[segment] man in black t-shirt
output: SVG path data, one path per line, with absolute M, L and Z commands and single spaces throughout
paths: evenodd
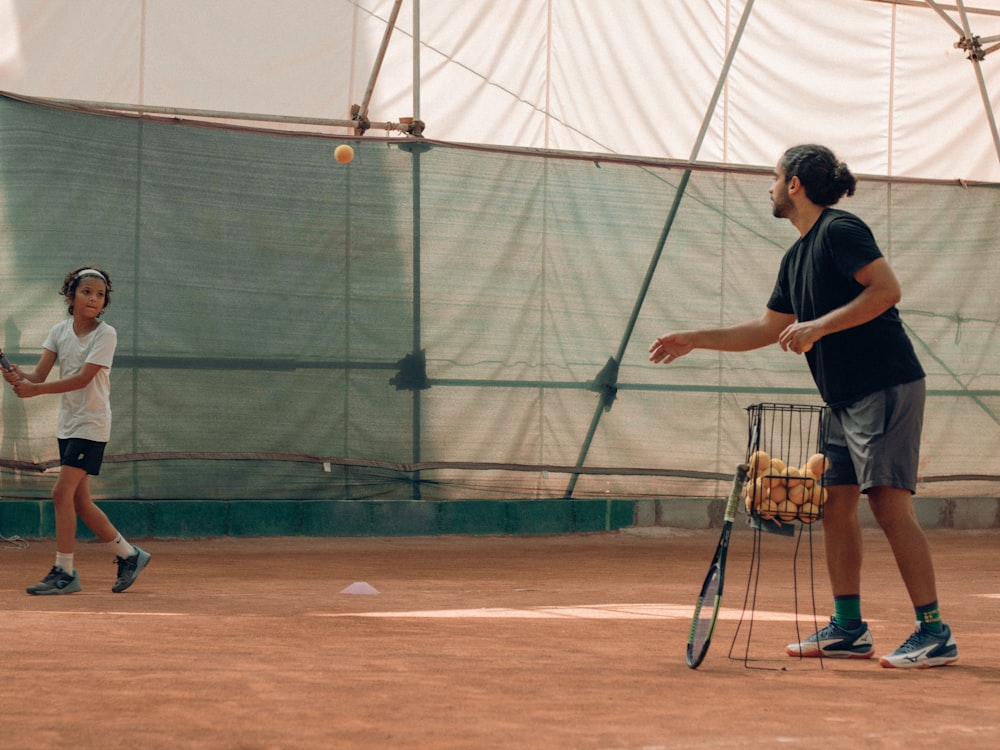
M 913 508 L 925 398 L 924 373 L 895 307 L 902 295 L 899 283 L 865 222 L 848 212 L 831 208 L 844 195 L 854 195 L 856 180 L 847 167 L 825 147 L 809 144 L 788 149 L 777 164 L 770 192 L 774 217 L 788 219 L 801 235 L 783 257 L 773 291 L 761 318 L 727 326 L 669 333 L 656 339 L 649 348 L 651 362 L 667 364 L 697 348 L 741 352 L 778 343 L 783 350 L 804 353 L 819 392 L 832 411 L 830 434 L 823 450 L 831 463 L 823 478 L 828 494 L 823 519 L 827 565 L 834 597 L 834 611 L 830 624 L 800 643 L 789 644 L 788 655 L 869 659 L 875 652 L 868 626 L 861 617 L 862 534 L 857 512 L 861 494 L 867 494 L 872 513 L 888 540 L 916 614 L 917 628 L 902 646 L 879 660 L 883 667 L 936 667 L 956 662 L 959 653 L 950 629 L 941 619 L 931 552 Z

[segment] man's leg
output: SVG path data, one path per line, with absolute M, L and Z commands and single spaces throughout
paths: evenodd
M 827 488 L 828 498 L 823 509 L 823 532 L 826 560 L 833 596 L 859 596 L 861 588 L 861 574 L 863 550 L 861 529 L 858 514 L 860 493 L 858 485 L 835 485 Z
M 873 514 L 888 541 L 911 601 L 916 608 L 936 602 L 937 598 L 935 575 L 930 547 L 914 512 L 912 494 L 909 490 L 882 486 L 872 488 L 869 492 L 869 503 Z

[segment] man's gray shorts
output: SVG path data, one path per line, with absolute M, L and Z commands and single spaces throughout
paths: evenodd
M 915 493 L 919 466 L 919 452 L 926 393 L 925 379 L 881 390 L 844 407 L 832 408 L 825 452 L 831 466 L 823 477 L 826 486 L 857 484 L 865 494 L 873 487 L 884 486 L 905 489 Z

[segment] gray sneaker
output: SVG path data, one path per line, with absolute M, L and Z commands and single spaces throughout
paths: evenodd
M 787 645 L 786 652 L 791 657 L 861 658 L 871 658 L 874 654 L 873 641 L 866 622 L 861 622 L 856 629 L 846 629 L 836 624 L 831 617 L 831 622 L 802 642 Z
M 54 595 L 75 593 L 81 591 L 82 587 L 75 570 L 71 575 L 58 566 L 54 566 L 43 580 L 36 584 L 26 587 L 26 593 L 33 595 Z
M 920 624 L 907 640 L 893 653 L 881 657 L 880 665 L 887 668 L 927 668 L 948 665 L 958 661 L 958 651 L 956 642 L 948 625 L 942 625 L 941 633 L 933 633 L 924 624 Z
M 136 553 L 126 559 L 116 555 L 115 560 L 118 566 L 118 573 L 117 578 L 112 588 L 112 592 L 117 593 L 123 592 L 131 586 L 135 581 L 139 574 L 149 562 L 151 555 L 135 545 Z

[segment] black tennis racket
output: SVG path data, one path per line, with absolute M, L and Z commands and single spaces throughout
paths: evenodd
M 692 669 L 697 669 L 708 651 L 720 608 L 729 542 L 738 505 L 748 478 L 749 465 L 741 463 L 737 468 L 725 510 L 723 527 L 719 542 L 696 603 L 687 645 L 686 658 L 687 665 Z
M 12 372 L 13 368 L 11 364 L 2 351 L 0 349 L 0 367 L 7 371 Z

